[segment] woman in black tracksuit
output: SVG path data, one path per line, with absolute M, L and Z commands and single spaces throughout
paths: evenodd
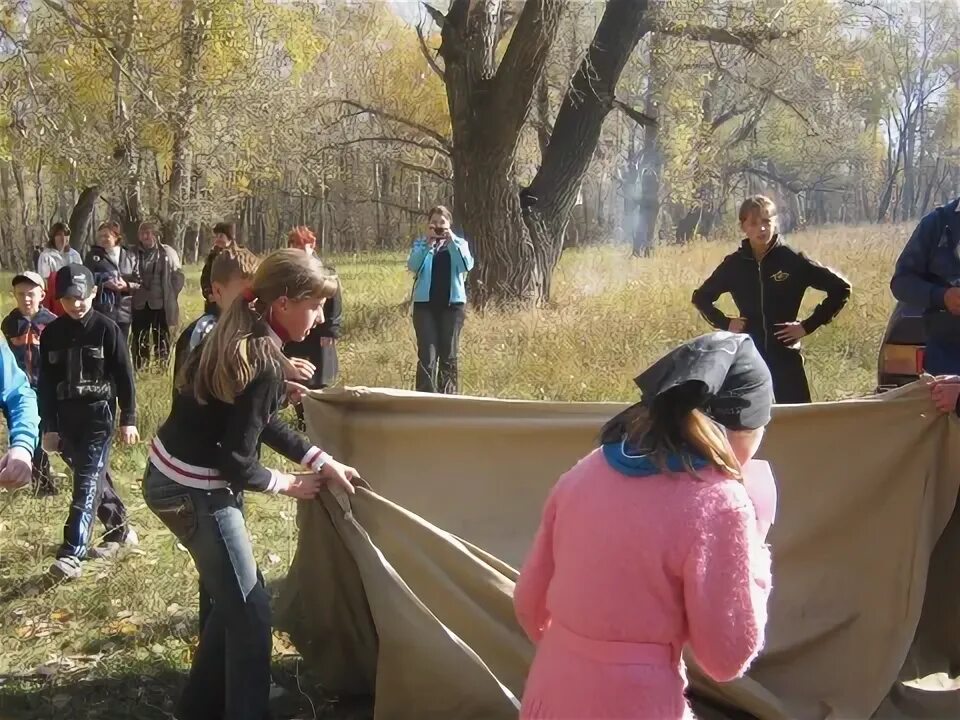
M 811 396 L 805 372 L 800 340 L 834 319 L 849 300 L 852 286 L 844 277 L 788 246 L 777 232 L 775 204 L 768 198 L 754 195 L 743 202 L 739 215 L 742 229 L 747 236 L 738 250 L 728 255 L 706 281 L 693 293 L 692 302 L 708 322 L 717 329 L 749 333 L 771 371 L 776 402 L 782 404 L 810 403 Z M 797 320 L 805 293 L 810 287 L 828 294 L 805 321 Z M 731 294 L 740 314 L 739 318 L 729 318 L 713 304 L 725 293 Z

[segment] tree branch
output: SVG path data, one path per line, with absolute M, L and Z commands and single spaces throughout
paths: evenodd
M 443 28 L 447 17 L 439 10 L 435 8 L 426 2 L 422 2 L 421 4 L 437 25 L 438 27 Z
M 430 167 L 408 162 L 404 160 L 394 160 L 395 163 L 400 166 L 416 172 L 420 172 L 432 175 L 445 182 L 452 182 L 452 176 Z
M 695 41 L 703 41 L 752 48 L 765 42 L 797 36 L 804 31 L 800 29 L 784 30 L 763 27 L 730 29 L 678 22 L 661 17 L 654 17 L 649 22 L 649 30 L 676 37 L 680 37 Z
M 423 24 L 421 23 L 416 26 L 416 30 L 419 40 L 420 48 L 423 55 L 428 64 L 433 71 L 441 80 L 445 80 L 445 76 L 443 71 L 439 66 L 434 56 L 431 55 L 430 49 L 427 45 L 425 36 L 423 30 Z
M 144 89 L 117 58 L 112 48 L 114 38 L 104 32 L 100 31 L 74 16 L 61 4 L 52 0 L 43 0 L 44 4 L 64 17 L 75 31 L 79 28 L 88 33 L 106 53 L 112 62 L 120 72 L 140 94 L 144 98 L 154 106 L 158 112 L 162 114 L 166 112 L 153 95 Z M 110 45 L 105 41 L 110 40 Z
M 656 127 L 658 123 L 657 119 L 650 116 L 628 105 L 621 100 L 615 98 L 613 101 L 613 107 L 620 110 L 642 127 Z
M 735 105 L 717 116 L 711 123 L 711 130 L 714 131 L 718 129 L 723 125 L 733 119 L 745 113 L 750 109 L 750 105 Z
M 449 151 L 430 142 L 420 141 L 409 138 L 405 138 L 397 136 L 366 136 L 358 138 L 330 144 L 321 147 L 319 150 L 330 150 L 348 146 L 364 142 L 374 142 L 397 143 L 408 145 L 431 151 L 439 152 L 449 157 Z
M 564 4 L 563 0 L 529 0 L 524 5 L 512 37 L 494 77 L 494 87 L 491 95 L 498 107 L 493 117 L 499 117 L 511 133 L 518 132 L 526 119 L 537 81 L 544 70 L 549 51 L 555 40 Z
M 448 138 L 424 125 L 414 122 L 392 113 L 374 108 L 352 100 L 341 99 L 323 104 L 326 105 L 339 103 L 393 122 L 400 124 L 417 131 L 437 142 L 446 154 L 450 154 L 452 150 L 452 143 Z
M 526 195 L 534 199 L 533 208 L 543 207 L 546 216 L 556 211 L 572 207 L 598 144 L 605 118 L 613 108 L 616 86 L 622 72 L 641 38 L 648 31 L 643 18 L 648 12 L 648 2 L 644 0 L 608 0 L 588 50 L 571 82 L 556 116 L 549 146 Z

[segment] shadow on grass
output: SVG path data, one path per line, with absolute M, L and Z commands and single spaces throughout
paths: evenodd
M 63 581 L 54 577 L 48 573 L 38 573 L 23 580 L 16 582 L 4 589 L 0 597 L 0 605 L 8 603 L 15 600 L 27 597 L 33 597 L 45 592 Z
M 165 664 L 139 666 L 138 671 L 107 677 L 95 677 L 73 674 L 54 679 L 36 676 L 22 677 L 0 676 L 0 717 L 4 720 L 36 720 L 40 718 L 69 718 L 79 720 L 169 720 L 178 697 L 186 680 L 186 674 L 172 670 Z M 326 696 L 302 671 L 298 658 L 288 657 L 274 663 L 272 673 L 276 686 L 271 695 L 271 710 L 277 720 L 372 720 L 372 702 L 366 698 L 335 699 Z

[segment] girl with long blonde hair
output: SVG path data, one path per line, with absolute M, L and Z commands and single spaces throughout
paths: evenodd
M 203 591 L 213 600 L 203 618 L 200 637 L 189 679 L 177 709 L 177 720 L 195 720 L 224 717 L 233 720 L 260 720 L 267 716 L 272 640 L 269 597 L 256 564 L 244 520 L 243 501 L 245 490 L 286 495 L 299 500 L 311 500 L 325 483 L 352 493 L 357 471 L 337 461 L 287 426 L 277 415 L 286 399 L 288 380 L 299 376 L 281 351 L 285 341 L 301 340 L 323 320 L 323 303 L 337 291 L 338 281 L 316 257 L 290 249 L 276 251 L 262 261 L 253 279 L 252 289 L 234 301 L 202 344 L 193 350 L 177 378 L 177 391 L 171 411 L 152 442 L 143 488 L 147 505 L 189 551 L 197 567 Z M 261 441 L 310 472 L 294 475 L 264 466 L 258 458 Z

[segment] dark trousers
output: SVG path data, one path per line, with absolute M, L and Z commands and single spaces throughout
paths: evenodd
M 811 395 L 804 367 L 804 357 L 800 351 L 782 347 L 762 354 L 771 373 L 776 404 L 802 404 L 811 402 Z
M 112 403 L 103 401 L 87 404 L 76 404 L 67 409 L 61 408 L 59 415 L 61 452 L 73 473 L 73 495 L 67 520 L 64 526 L 64 541 L 56 557 L 70 556 L 83 559 L 92 540 L 95 519 L 99 519 L 107 529 L 103 540 L 122 542 L 126 534 L 126 510 L 106 472 L 113 429 Z
M 164 309 L 155 310 L 148 308 L 140 310 L 134 310 L 132 318 L 132 358 L 135 369 L 142 369 L 150 360 L 152 352 L 154 362 L 165 362 L 169 355 L 169 329 L 167 325 Z
M 229 489 L 201 490 L 180 485 L 149 464 L 144 482 L 144 496 L 148 506 L 190 552 L 197 568 L 202 589 L 210 595 L 206 601 L 201 594 L 201 633 L 187 684 L 178 704 L 176 715 L 181 720 L 265 720 L 268 716 L 272 638 L 270 602 L 263 579 L 257 567 L 245 525 L 242 496 Z
M 459 336 L 464 322 L 465 310 L 463 305 L 440 306 L 427 303 L 414 303 L 413 320 L 417 341 L 418 364 L 416 374 L 416 390 L 420 392 L 439 392 L 445 394 L 455 394 L 459 393 L 458 361 Z
M 127 322 L 122 323 L 117 321 L 117 325 L 124 339 L 124 342 L 129 343 L 131 326 L 131 323 Z
M 42 449 L 42 445 L 39 443 L 33 457 L 32 480 L 32 487 L 35 492 L 48 492 L 55 491 L 56 487 L 52 477 L 52 471 L 48 454 Z M 40 431 L 41 439 L 45 430 L 41 422 Z

